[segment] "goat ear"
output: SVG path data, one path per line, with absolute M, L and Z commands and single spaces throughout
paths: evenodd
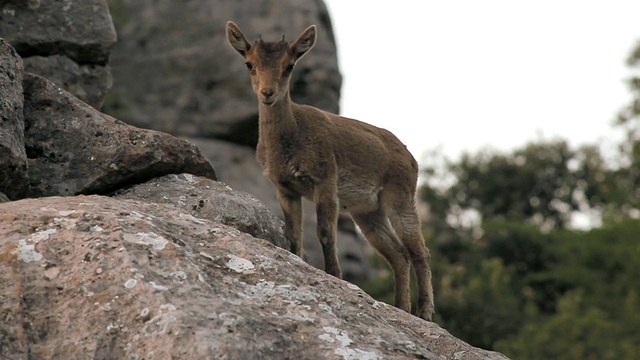
M 312 25 L 305 30 L 291 46 L 291 50 L 292 50 L 297 60 L 307 53 L 314 46 L 317 37 L 316 32 L 316 26 Z
M 251 47 L 245 36 L 238 26 L 232 21 L 228 21 L 226 27 L 226 33 L 229 44 L 243 57 L 246 57 L 247 53 Z

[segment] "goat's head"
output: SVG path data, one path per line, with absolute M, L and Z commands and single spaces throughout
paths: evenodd
M 296 62 L 314 46 L 316 39 L 316 26 L 313 25 L 304 30 L 297 40 L 290 44 L 283 39 L 277 42 L 265 42 L 261 38 L 255 41 L 253 45 L 249 43 L 240 28 L 230 20 L 226 28 L 227 38 L 232 47 L 243 57 L 250 74 L 253 88 L 260 102 L 266 105 L 272 105 L 288 95 L 290 78 Z

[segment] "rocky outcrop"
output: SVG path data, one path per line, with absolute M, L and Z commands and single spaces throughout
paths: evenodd
M 19 0 L 2 0 L 0 4 L 0 37 L 5 38 L 17 51 L 24 60 L 26 70 L 47 77 L 58 85 L 94 107 L 98 109 L 111 85 L 111 76 L 106 66 L 111 49 L 116 41 L 116 36 L 106 0 L 67 0 L 63 1 Z
M 10 45 L 4 40 L 0 38 L 0 192 L 4 192 L 10 199 L 19 199 L 24 197 L 28 190 L 27 156 L 25 151 L 24 140 L 23 95 L 22 87 L 23 69 L 22 60 Z
M 0 204 L 0 313 L 2 317 L 0 336 L 0 359 L 49 358 L 144 359 L 148 358 L 213 359 L 340 359 L 507 359 L 500 354 L 472 347 L 436 325 L 374 300 L 356 287 L 309 266 L 291 253 L 220 223 L 197 218 L 173 207 L 132 200 L 119 200 L 98 196 L 30 199 Z
M 318 0 L 290 1 L 263 0 L 257 1 L 194 0 L 179 2 L 171 0 L 111 0 L 109 3 L 120 39 L 113 50 L 110 63 L 114 79 L 114 85 L 105 104 L 105 112 L 136 126 L 164 131 L 176 135 L 223 139 L 233 142 L 254 146 L 257 142 L 257 103 L 243 62 L 227 43 L 225 35 L 225 25 L 228 20 L 233 20 L 246 30 L 247 36 L 278 40 L 284 34 L 292 41 L 309 25 L 317 24 L 319 38 L 315 47 L 298 65 L 292 79 L 292 97 L 297 101 L 317 106 L 337 113 L 341 80 L 338 68 L 335 43 L 328 13 L 324 3 Z
M 100 109 L 108 90 L 112 87 L 112 79 L 111 74 L 107 66 L 91 64 L 79 64 L 67 57 L 62 55 L 53 55 L 51 56 L 31 56 L 25 60 L 25 71 L 42 76 L 46 78 L 83 101 L 95 108 Z
M 25 103 L 24 103 L 26 146 L 29 164 L 30 197 L 64 195 L 89 194 L 104 194 L 128 185 L 144 182 L 155 177 L 167 174 L 184 172 L 216 179 L 215 171 L 209 162 L 193 144 L 161 132 L 136 128 L 99 112 L 42 77 L 27 73 L 24 81 Z
M 283 222 L 269 211 L 263 203 L 249 193 L 233 190 L 226 184 L 206 178 L 194 176 L 190 174 L 173 174 L 164 176 L 117 191 L 114 197 L 120 199 L 142 200 L 149 203 L 166 204 L 179 208 L 186 213 L 196 217 L 226 224 L 255 237 L 267 240 L 273 244 L 287 250 L 291 248 L 291 244 L 283 235 Z

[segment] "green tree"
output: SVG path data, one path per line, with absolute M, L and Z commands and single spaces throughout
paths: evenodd
M 440 323 L 453 334 L 483 348 L 493 348 L 496 341 L 517 331 L 522 324 L 518 315 L 520 311 L 518 296 L 513 292 L 512 285 L 513 270 L 505 267 L 500 258 L 482 259 L 477 268 L 473 269 L 462 266 L 453 266 L 439 269 L 441 274 L 437 294 L 438 305 L 436 321 Z
M 492 349 L 498 341 L 517 333 L 524 323 L 525 319 L 522 315 L 528 306 L 533 306 L 539 312 L 551 313 L 555 306 L 557 284 L 554 280 L 538 274 L 548 272 L 548 264 L 552 262 L 554 255 L 550 250 L 551 236 L 542 232 L 538 227 L 517 222 L 509 222 L 502 220 L 486 220 L 482 225 L 482 237 L 478 239 L 463 239 L 468 245 L 465 251 L 459 254 L 457 262 L 449 262 L 447 258 L 440 256 L 439 247 L 435 247 L 433 268 L 436 302 L 436 321 L 455 335 L 477 346 Z
M 640 275 L 639 249 L 636 234 L 640 233 L 640 222 L 628 218 L 629 211 L 615 209 L 622 206 L 625 192 L 615 193 L 617 181 L 628 181 L 629 167 L 608 167 L 596 146 L 586 146 L 573 150 L 562 139 L 529 144 L 511 153 L 484 151 L 476 155 L 466 155 L 458 162 L 445 162 L 443 167 L 428 166 L 424 172 L 432 178 L 421 189 L 421 196 L 430 207 L 430 217 L 426 222 L 434 253 L 434 283 L 436 287 L 437 321 L 454 334 L 475 345 L 501 351 L 515 358 L 637 358 L 638 348 L 633 340 L 637 338 L 640 325 L 637 307 L 640 289 L 634 282 Z M 605 227 L 584 231 L 567 229 L 573 212 L 599 210 L 610 219 Z
M 625 138 L 619 147 L 618 160 L 614 171 L 610 174 L 607 189 L 606 188 L 608 205 L 607 217 L 616 220 L 628 215 L 638 216 L 640 205 L 640 191 L 636 190 L 640 187 L 640 77 L 632 76 L 628 81 L 629 88 L 632 95 L 632 101 L 620 111 L 615 126 L 624 130 Z M 636 70 L 640 69 L 640 41 L 626 61 L 629 67 Z
M 525 359 L 640 359 L 640 284 L 637 280 L 640 275 L 640 249 L 638 237 L 640 233 L 640 221 L 629 219 L 586 232 L 564 230 L 553 232 L 550 250 L 553 254 L 553 258 L 537 276 L 541 279 L 554 279 L 558 296 L 554 312 L 543 312 L 537 307 L 531 307 L 523 326 L 516 336 L 506 337 L 496 343 L 496 349 L 514 358 Z
M 632 76 L 628 81 L 629 88 L 633 98 L 630 103 L 621 110 L 618 116 L 617 124 L 622 125 L 632 125 L 630 130 L 634 133 L 628 136 L 629 139 L 637 140 L 640 139 L 640 133 L 638 123 L 640 120 L 640 77 L 636 76 Z M 640 41 L 639 41 L 630 55 L 627 60 L 627 64 L 631 69 L 640 70 Z
M 474 345 L 500 351 L 513 358 L 522 359 L 640 359 L 640 284 L 637 280 L 640 276 L 640 220 L 628 219 L 587 231 L 558 229 L 543 233 L 538 227 L 516 222 L 484 221 L 482 238 L 473 241 L 457 262 L 450 263 L 436 255 L 433 264 L 437 311 L 435 320 L 455 335 Z
M 444 169 L 428 165 L 424 170 L 427 181 L 421 189 L 421 198 L 429 205 L 433 221 L 446 223 L 455 228 L 467 227 L 465 219 L 475 214 L 479 220 L 501 218 L 510 221 L 523 221 L 538 225 L 547 230 L 565 227 L 570 219 L 572 212 L 595 208 L 603 204 L 603 198 L 601 180 L 605 175 L 605 163 L 596 146 L 585 146 L 576 150 L 570 148 L 565 140 L 550 140 L 529 144 L 511 153 L 504 153 L 488 150 L 482 151 L 475 155 L 464 154 L 459 162 L 446 162 Z

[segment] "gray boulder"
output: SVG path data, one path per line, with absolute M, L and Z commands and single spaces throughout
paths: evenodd
M 24 80 L 25 143 L 29 165 L 30 197 L 85 194 L 104 194 L 128 185 L 144 182 L 155 177 L 167 174 L 184 172 L 216 179 L 215 171 L 209 162 L 193 144 L 164 133 L 132 127 L 107 115 L 101 113 L 55 85 L 46 79 L 32 74 L 26 74 Z
M 106 0 L 68 0 L 64 1 L 20 0 L 2 0 L 0 4 L 0 36 L 6 39 L 17 51 L 24 60 L 26 70 L 50 78 L 58 85 L 94 107 L 99 109 L 111 83 L 111 77 L 106 66 L 111 48 L 116 43 L 116 35 Z
M 159 130 L 178 135 L 223 139 L 238 143 L 255 145 L 257 141 L 257 100 L 252 92 L 248 74 L 242 60 L 228 44 L 225 35 L 225 25 L 228 20 L 235 20 L 252 38 L 262 34 L 263 38 L 277 40 L 284 34 L 292 41 L 310 24 L 318 24 L 319 38 L 316 47 L 299 63 L 292 80 L 292 98 L 337 113 L 341 80 L 338 68 L 335 43 L 328 13 L 324 3 L 318 0 L 286 1 L 265 0 L 249 1 L 195 0 L 178 2 L 171 0 L 111 0 L 110 5 L 120 39 L 113 50 L 110 63 L 114 80 L 114 85 L 104 106 L 105 112 L 135 126 Z
M 100 109 L 106 95 L 112 85 L 112 79 L 111 74 L 107 66 L 95 65 L 79 64 L 67 57 L 62 55 L 53 55 L 51 56 L 32 56 L 24 60 L 25 66 L 25 71 L 42 76 L 46 78 L 83 101 L 95 108 Z
M 29 187 L 27 167 L 27 158 L 25 150 L 24 141 L 23 94 L 22 80 L 23 76 L 23 64 L 21 59 L 12 47 L 4 40 L 0 38 L 0 192 L 4 192 L 8 197 L 14 200 L 25 197 Z
M 291 253 L 225 225 L 191 216 L 173 207 L 131 200 L 121 200 L 98 196 L 29 199 L 0 204 L 0 294 L 3 320 L 0 335 L 0 359 L 38 358 L 67 359 L 321 359 L 507 359 L 503 355 L 473 347 L 454 337 L 436 324 L 422 320 L 394 307 L 376 301 L 356 287 L 309 266 Z
M 125 189 L 118 190 L 113 196 L 118 199 L 126 199 L 141 200 L 151 203 L 171 205 L 195 217 L 223 223 L 255 237 L 267 240 L 273 244 L 287 250 L 291 250 L 291 243 L 284 238 L 282 221 L 268 210 L 265 205 L 251 194 L 234 190 L 224 183 L 201 177 L 185 174 L 177 175 L 173 174 L 159 177 Z

